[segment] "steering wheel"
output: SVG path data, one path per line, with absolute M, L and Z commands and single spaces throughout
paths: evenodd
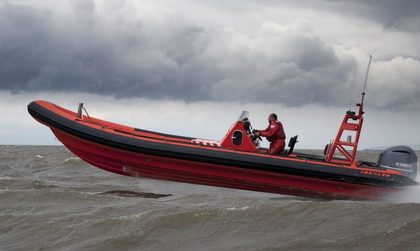
M 261 136 L 257 136 L 254 134 L 258 131 L 254 129 L 252 131 L 253 136 L 257 138 L 261 141 L 263 140 Z

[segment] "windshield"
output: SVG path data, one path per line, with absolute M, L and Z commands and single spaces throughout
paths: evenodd
M 240 116 L 238 120 L 239 121 L 245 120 L 244 119 L 249 117 L 249 112 L 247 111 L 243 111 Z

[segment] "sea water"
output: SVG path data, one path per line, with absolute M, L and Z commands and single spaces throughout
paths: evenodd
M 106 172 L 82 161 L 62 146 L 0 146 L 0 250 L 7 250 L 344 250 L 418 250 L 420 246 L 420 188 L 415 187 L 399 195 L 383 201 L 324 201 L 288 196 L 186 184 L 122 176 Z

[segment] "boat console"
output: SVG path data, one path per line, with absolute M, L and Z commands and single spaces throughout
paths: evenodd
M 237 121 L 235 121 L 228 131 L 224 138 L 222 139 L 221 144 L 222 147 L 231 148 L 235 150 L 245 151 L 250 152 L 257 152 L 260 147 L 259 146 L 260 139 L 253 134 L 250 120 L 248 118 L 250 112 L 243 111 Z

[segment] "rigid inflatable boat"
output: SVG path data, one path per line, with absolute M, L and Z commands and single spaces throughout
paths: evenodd
M 404 146 L 399 146 L 384 150 L 377 163 L 360 161 L 355 159 L 358 141 L 363 120 L 363 105 L 359 103 L 359 113 L 347 111 L 335 140 L 327 146 L 323 157 L 292 152 L 298 136 L 292 137 L 289 143 L 289 149 L 277 155 L 269 155 L 265 149 L 259 147 L 259 140 L 253 134 L 247 113 L 243 113 L 234 123 L 221 141 L 217 141 L 172 135 L 139 129 L 110 122 L 84 115 L 81 105 L 78 112 L 71 111 L 46 101 L 39 100 L 28 104 L 28 111 L 36 120 L 50 128 L 57 138 L 71 151 L 86 162 L 110 172 L 124 175 L 232 188 L 329 199 L 346 199 L 369 200 L 375 199 L 408 186 L 417 184 L 414 180 L 417 170 L 417 156 L 411 148 Z M 355 132 L 356 136 L 354 142 L 341 140 L 345 131 Z

